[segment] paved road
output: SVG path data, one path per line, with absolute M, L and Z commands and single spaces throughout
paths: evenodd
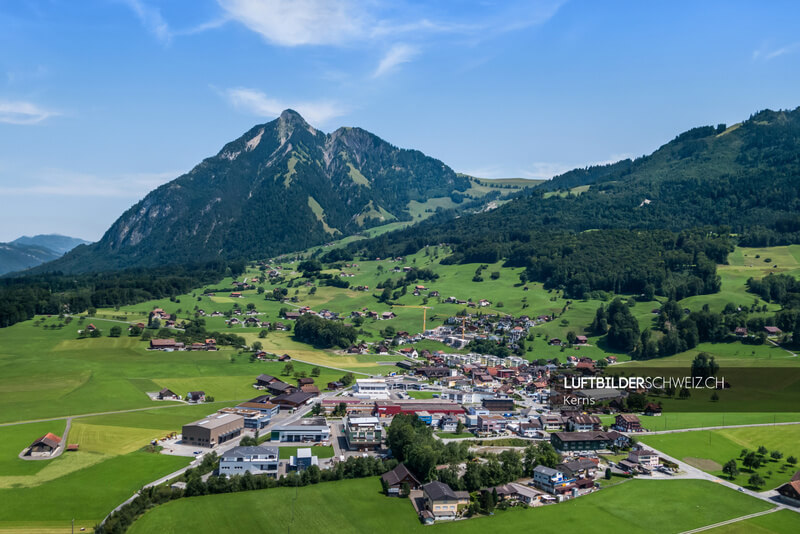
M 683 532 L 682 534 L 693 534 L 723 526 L 741 521 L 760 516 L 772 513 L 781 509 L 777 507 L 768 510 L 743 516 L 735 518 L 725 521 Z

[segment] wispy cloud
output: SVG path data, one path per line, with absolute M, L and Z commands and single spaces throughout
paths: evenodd
M 753 60 L 759 60 L 768 61 L 784 55 L 800 51 L 800 42 L 795 42 L 776 48 L 772 48 L 765 45 L 753 52 L 752 56 Z
M 338 45 L 363 37 L 367 25 L 368 17 L 365 11 L 349 0 L 217 0 L 227 17 L 240 23 L 251 30 L 259 34 L 266 40 L 274 44 L 285 46 L 314 45 Z
M 400 65 L 411 61 L 419 52 L 418 48 L 403 43 L 399 43 L 392 46 L 383 57 L 379 63 L 373 74 L 374 78 L 380 77 L 390 72 Z
M 232 105 L 237 108 L 257 116 L 270 118 L 278 116 L 283 110 L 290 108 L 295 110 L 311 123 L 316 124 L 323 124 L 334 118 L 344 115 L 348 110 L 341 105 L 332 101 L 304 101 L 292 102 L 270 97 L 264 93 L 255 89 L 239 87 L 226 90 L 224 94 Z
M 614 163 L 634 156 L 623 152 L 622 154 L 613 154 L 604 160 L 596 161 L 580 164 L 560 162 L 534 162 L 521 169 L 512 169 L 500 166 L 489 166 L 460 171 L 472 176 L 484 178 L 513 178 L 517 177 L 535 179 L 549 179 L 574 169 L 592 166 L 599 166 Z
M 44 109 L 37 105 L 30 102 L 20 101 L 6 101 L 0 100 L 0 123 L 20 125 L 30 125 L 39 123 L 53 116 L 59 115 L 53 111 Z
M 104 176 L 61 169 L 44 169 L 25 179 L 23 185 L 0 185 L 0 195 L 14 196 L 37 195 L 72 197 L 97 197 L 138 199 L 143 197 L 151 190 L 183 174 L 181 171 L 174 171 L 154 173 L 126 173 Z M 8 183 L 12 180 L 4 180 L 0 175 L 0 182 Z
M 172 33 L 169 26 L 161 14 L 160 10 L 147 4 L 141 0 L 123 0 L 124 4 L 128 6 L 136 15 L 147 30 L 154 34 L 161 42 L 166 44 L 170 42 L 172 38 Z

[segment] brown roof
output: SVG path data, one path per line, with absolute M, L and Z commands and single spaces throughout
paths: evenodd
M 151 339 L 151 346 L 156 346 L 154 347 L 163 346 L 174 346 L 176 343 L 175 339 Z
M 640 422 L 638 416 L 637 416 L 633 414 L 619 414 L 618 417 L 627 422 Z
M 49 432 L 33 442 L 31 446 L 34 446 L 40 443 L 44 444 L 54 449 L 57 448 L 61 441 L 61 437 Z
M 403 482 L 403 480 L 410 477 L 413 481 L 415 486 L 419 486 L 420 484 L 419 480 L 406 468 L 404 464 L 400 463 L 394 469 L 383 474 L 382 479 L 386 481 L 389 486 L 393 486 Z

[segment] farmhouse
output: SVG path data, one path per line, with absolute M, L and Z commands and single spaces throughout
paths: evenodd
M 177 350 L 181 350 L 185 347 L 183 343 L 176 342 L 175 339 L 170 338 L 168 339 L 151 339 L 149 347 L 150 350 L 173 351 Z
M 229 414 L 217 414 L 211 415 L 203 419 L 183 426 L 182 429 L 182 442 L 185 444 L 212 448 L 219 444 L 223 443 L 240 435 L 244 427 L 244 419 L 241 415 Z
M 765 325 L 764 330 L 766 332 L 768 337 L 772 337 L 781 335 L 782 334 L 782 330 L 780 328 L 772 326 L 766 326 Z
M 381 478 L 386 482 L 388 495 L 391 496 L 398 496 L 404 483 L 407 483 L 410 489 L 416 489 L 420 487 L 420 481 L 406 468 L 404 464 L 400 463 L 394 469 L 383 474 Z
M 186 400 L 191 403 L 205 402 L 206 397 L 205 392 L 201 391 L 193 391 L 186 394 Z
M 639 432 L 643 431 L 639 417 L 633 414 L 619 414 L 615 417 L 615 421 L 613 428 L 622 432 Z
M 274 427 L 271 432 L 271 441 L 288 442 L 320 442 L 330 440 L 330 429 L 325 419 L 321 418 L 304 418 L 292 424 Z
M 659 465 L 659 455 L 653 451 L 643 449 L 631 450 L 627 458 L 629 462 L 647 467 L 655 467 Z
M 312 394 L 301 391 L 291 391 L 293 392 L 284 393 L 271 398 L 269 401 L 285 409 L 295 409 L 306 403 L 315 396 Z
M 277 447 L 254 446 L 238 446 L 226 452 L 220 457 L 219 470 L 220 475 L 241 475 L 248 471 L 254 475 L 259 475 L 263 474 L 268 476 L 277 477 L 279 461 L 279 451 Z
M 793 480 L 779 487 L 777 490 L 780 500 L 795 507 L 800 507 L 800 477 L 796 480 Z M 793 478 L 797 478 L 796 474 Z
M 179 400 L 180 396 L 176 394 L 168 388 L 164 388 L 158 392 L 157 397 L 160 400 Z
M 24 456 L 39 457 L 47 457 L 55 453 L 61 444 L 62 438 L 52 433 L 48 432 L 48 433 L 34 441 L 25 452 Z

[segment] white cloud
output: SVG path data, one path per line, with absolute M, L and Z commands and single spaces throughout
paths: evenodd
M 227 17 L 240 23 L 272 43 L 284 46 L 315 45 L 337 45 L 362 37 L 367 26 L 367 14 L 348 0 L 217 0 Z
M 69 197 L 96 197 L 138 199 L 143 197 L 153 189 L 183 174 L 183 172 L 175 171 L 152 173 L 124 173 L 116 175 L 100 176 L 94 174 L 78 172 L 61 169 L 44 169 L 25 179 L 23 185 L 0 185 L 0 194 L 20 196 L 31 195 L 43 195 Z M 0 182 L 11 182 L 6 180 L 0 177 Z
M 381 60 L 373 74 L 375 78 L 382 76 L 393 70 L 398 66 L 404 63 L 410 62 L 420 52 L 417 48 L 403 43 L 399 43 L 392 46 Z
M 172 33 L 169 26 L 162 16 L 160 10 L 150 6 L 139 0 L 122 0 L 136 15 L 140 19 L 141 23 L 163 43 L 169 43 L 172 37 Z
M 0 100 L 0 123 L 14 124 L 19 125 L 28 125 L 40 123 L 50 117 L 58 115 L 58 113 L 44 109 L 32 103 L 23 101 L 4 101 Z
M 800 51 L 800 42 L 794 42 L 778 48 L 770 48 L 765 45 L 753 52 L 753 60 L 761 60 L 768 61 L 784 55 Z
M 331 101 L 295 102 L 289 102 L 273 98 L 258 90 L 247 88 L 233 88 L 225 91 L 225 95 L 233 106 L 260 117 L 277 117 L 284 110 L 288 108 L 294 109 L 312 124 L 322 124 L 334 118 L 344 115 L 347 110 L 339 104 Z

